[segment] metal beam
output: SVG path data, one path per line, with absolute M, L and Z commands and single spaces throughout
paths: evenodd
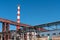
M 0 17 L 0 22 L 8 23 L 9 24 L 17 26 L 17 25 L 20 26 L 26 27 L 30 27 L 31 26 L 26 24 L 20 23 L 19 23 L 9 20 L 1 18 Z

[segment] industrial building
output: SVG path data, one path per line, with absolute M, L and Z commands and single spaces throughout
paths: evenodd
M 7 32 L 8 31 L 4 32 L 0 32 L 0 40 L 4 40 L 4 35 L 7 35 L 5 36 L 6 40 L 44 40 L 42 39 L 47 40 L 48 40 L 48 35 L 50 39 L 55 40 L 60 40 L 60 31 L 59 24 L 60 26 L 60 21 L 55 21 L 57 22 L 53 22 L 39 25 L 32 26 L 25 24 L 20 23 L 22 24 L 19 26 L 23 28 L 18 30 L 20 31 L 14 30 L 10 30 Z M 4 23 L 3 22 L 5 23 L 6 21 L 6 23 L 9 22 L 9 24 L 20 25 L 16 23 L 16 22 L 8 20 L 1 18 L 0 17 L 0 22 Z M 9 27 L 6 27 L 6 31 L 7 29 Z M 5 27 L 4 25 L 3 27 Z
M 0 19 L 0 23 L 2 23 L 2 32 L 0 32 L 0 40 L 50 40 L 48 39 L 53 40 L 60 40 L 60 26 L 59 28 L 60 24 L 60 21 L 53 22 L 44 24 L 37 25 L 33 26 L 26 24 L 21 23 L 20 20 L 20 5 L 18 5 L 17 19 L 17 22 L 16 22 L 9 20 L 1 18 Z M 16 26 L 16 30 L 8 30 L 10 29 L 9 25 L 11 25 Z M 21 28 L 20 29 L 20 27 L 21 27 Z

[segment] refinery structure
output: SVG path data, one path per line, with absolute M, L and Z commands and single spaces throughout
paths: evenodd
M 0 40 L 60 40 L 60 30 L 59 25 L 60 27 L 60 21 L 53 22 L 44 24 L 37 25 L 33 26 L 26 24 L 21 23 L 20 20 L 20 5 L 18 5 L 17 18 L 17 22 L 16 22 L 9 20 L 1 18 L 0 19 L 0 23 L 2 23 L 2 32 L 0 32 Z M 10 27 L 8 26 L 11 25 L 16 26 L 16 30 L 9 30 Z M 23 29 L 20 28 L 21 26 L 22 28 Z

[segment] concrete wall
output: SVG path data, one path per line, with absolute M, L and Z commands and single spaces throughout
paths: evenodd
M 60 36 L 54 36 L 53 35 L 52 40 L 60 40 Z
M 0 40 L 2 40 L 2 34 L 0 34 Z
M 54 36 L 53 35 L 52 40 L 60 40 L 60 36 Z M 37 40 L 48 40 L 48 37 L 43 37 L 41 38 L 37 38 Z
M 37 40 L 48 40 L 48 38 L 47 37 L 43 37 L 41 38 L 37 38 Z

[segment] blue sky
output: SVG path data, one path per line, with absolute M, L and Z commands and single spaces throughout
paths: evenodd
M 0 17 L 3 18 L 8 19 L 14 21 L 16 21 L 17 12 L 17 8 L 18 2 L 21 6 L 21 23 L 23 23 L 31 25 L 37 25 L 46 23 L 50 22 L 59 21 L 60 19 L 60 0 L 0 0 Z M 15 27 L 11 28 L 11 29 L 15 29 L 13 28 Z M 0 29 L 2 28 L 1 26 Z

